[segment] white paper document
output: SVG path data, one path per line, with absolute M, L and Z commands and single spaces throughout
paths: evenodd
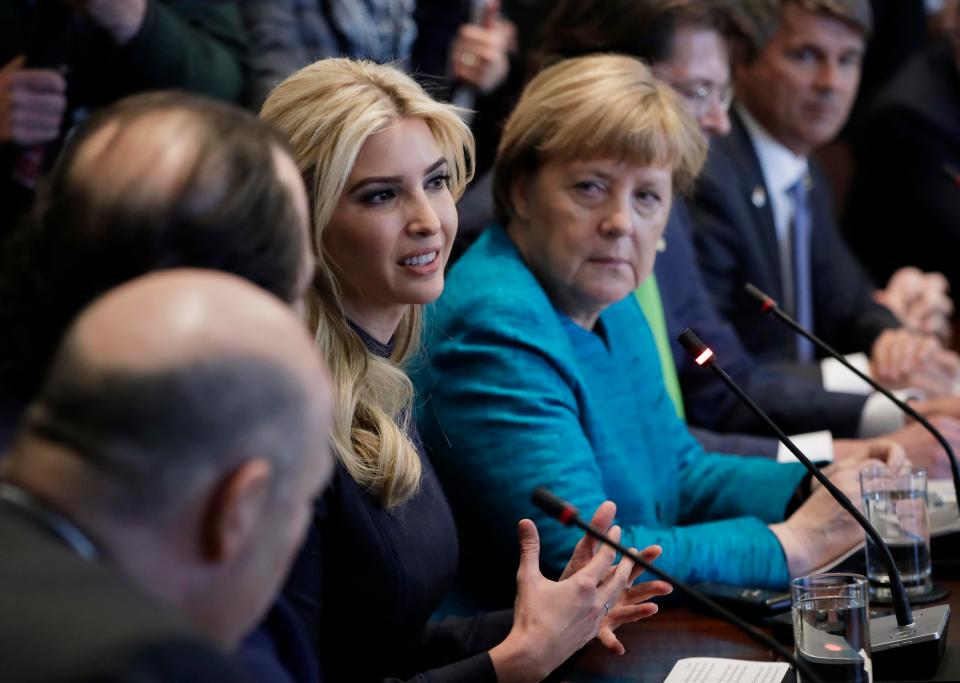
M 720 658 L 697 657 L 681 659 L 677 662 L 664 683 L 781 683 L 789 670 L 789 663 L 773 662 L 761 662 Z

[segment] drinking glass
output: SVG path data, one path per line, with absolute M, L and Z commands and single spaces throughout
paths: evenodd
M 885 467 L 873 467 L 860 474 L 864 513 L 888 546 L 899 570 L 908 596 L 922 595 L 932 590 L 930 542 L 926 470 L 906 468 L 894 472 Z M 871 596 L 881 600 L 890 600 L 890 578 L 880 550 L 868 537 L 866 550 L 867 572 Z
M 793 580 L 791 585 L 794 638 L 797 657 L 819 676 L 823 682 L 872 683 L 872 667 L 870 655 L 867 578 L 859 574 L 832 573 L 807 576 Z M 798 682 L 803 680 L 802 673 L 798 672 Z

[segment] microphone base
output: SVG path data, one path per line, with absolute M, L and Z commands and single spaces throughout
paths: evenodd
M 950 613 L 950 605 L 943 604 L 913 610 L 914 624 L 906 629 L 901 629 L 894 615 L 871 618 L 870 623 L 871 657 L 875 677 L 879 680 L 901 680 L 931 677 L 935 675 L 945 652 Z

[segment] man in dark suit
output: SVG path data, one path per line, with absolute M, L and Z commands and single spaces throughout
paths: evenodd
M 958 3 L 954 16 L 951 38 L 931 45 L 911 60 L 879 94 L 873 107 L 864 118 L 862 129 L 856 139 L 857 171 L 848 206 L 848 236 L 875 278 L 886 279 L 905 261 L 924 269 L 942 271 L 948 278 L 953 292 L 960 291 L 960 265 L 956 259 L 960 246 L 960 7 Z M 882 197 L 892 197 L 896 201 L 877 201 Z
M 309 208 L 302 180 L 281 136 L 271 127 L 238 107 L 183 93 L 168 91 L 128 97 L 92 115 L 72 136 L 31 215 L 31 220 L 18 227 L 0 246 L 0 406 L 0 456 L 4 452 L 25 406 L 35 395 L 64 332 L 75 316 L 97 296 L 129 279 L 157 269 L 180 267 L 213 268 L 244 277 L 292 305 L 300 306 L 312 279 L 313 260 L 308 241 Z
M 677 196 L 656 262 L 654 273 L 662 304 L 667 339 L 673 340 L 685 328 L 692 325 L 722 357 L 725 365 L 788 431 L 797 432 L 828 430 L 838 437 L 857 437 L 865 396 L 824 391 L 815 381 L 773 368 L 765 368 L 745 351 L 731 328 L 717 313 L 698 270 L 691 242 L 690 216 L 684 199 Z M 643 24 L 647 30 L 633 36 L 633 44 L 649 44 L 663 47 L 637 55 L 651 62 L 654 73 L 676 90 L 687 110 L 694 116 L 708 142 L 731 132 L 728 112 L 731 96 L 729 57 L 725 35 L 727 27 L 719 4 L 688 2 L 649 2 Z M 720 431 L 766 433 L 764 425 L 716 379 L 693 365 L 679 344 L 671 343 L 672 361 L 677 372 L 689 424 Z M 831 452 L 830 434 L 823 434 L 803 444 L 821 458 Z M 743 443 L 757 452 L 772 455 L 778 451 L 777 441 L 764 437 Z M 650 310 L 646 289 L 654 285 L 648 280 L 638 291 L 638 297 L 654 329 L 658 326 L 656 310 Z M 739 445 L 721 442 L 716 443 L 723 452 L 744 452 Z M 699 441 L 714 445 L 709 433 L 694 429 Z M 612 24 L 605 32 L 611 36 L 630 29 Z M 661 359 L 666 367 L 671 359 Z
M 31 405 L 3 471 L 0 500 L 0 665 L 3 681 L 237 681 L 221 653 L 234 647 L 270 604 L 304 532 L 313 500 L 331 475 L 332 463 L 326 444 L 330 406 L 328 379 L 312 343 L 295 314 L 275 297 L 234 276 L 206 271 L 170 271 L 137 279 L 102 296 L 80 315 L 66 336 L 42 390 Z
M 705 281 L 721 313 L 732 323 L 746 348 L 761 361 L 813 361 L 815 349 L 776 321 L 759 319 L 755 304 L 741 292 L 744 284 L 751 282 L 775 297 L 788 311 L 844 353 L 869 353 L 869 369 L 875 377 L 893 386 L 919 386 L 937 394 L 952 389 L 960 368 L 956 356 L 943 350 L 934 338 L 903 329 L 891 311 L 873 301 L 874 287 L 838 233 L 826 179 L 809 156 L 818 147 L 834 137 L 847 118 L 859 83 L 860 65 L 873 17 L 867 0 L 810 1 L 801 3 L 793 0 L 743 0 L 730 8 L 736 34 L 733 75 L 738 96 L 730 135 L 715 141 L 692 205 L 695 240 Z M 825 386 L 833 386 L 831 376 L 824 376 Z

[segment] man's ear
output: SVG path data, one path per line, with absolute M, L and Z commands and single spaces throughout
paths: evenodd
M 528 173 L 520 173 L 514 180 L 510 188 L 510 197 L 515 217 L 522 222 L 527 222 L 530 214 L 529 202 L 530 186 L 531 179 Z
M 265 512 L 269 496 L 273 474 L 271 464 L 266 460 L 260 458 L 247 461 L 221 479 L 213 491 L 201 522 L 201 554 L 204 559 L 212 563 L 220 563 L 235 557 L 258 529 L 260 520 Z

